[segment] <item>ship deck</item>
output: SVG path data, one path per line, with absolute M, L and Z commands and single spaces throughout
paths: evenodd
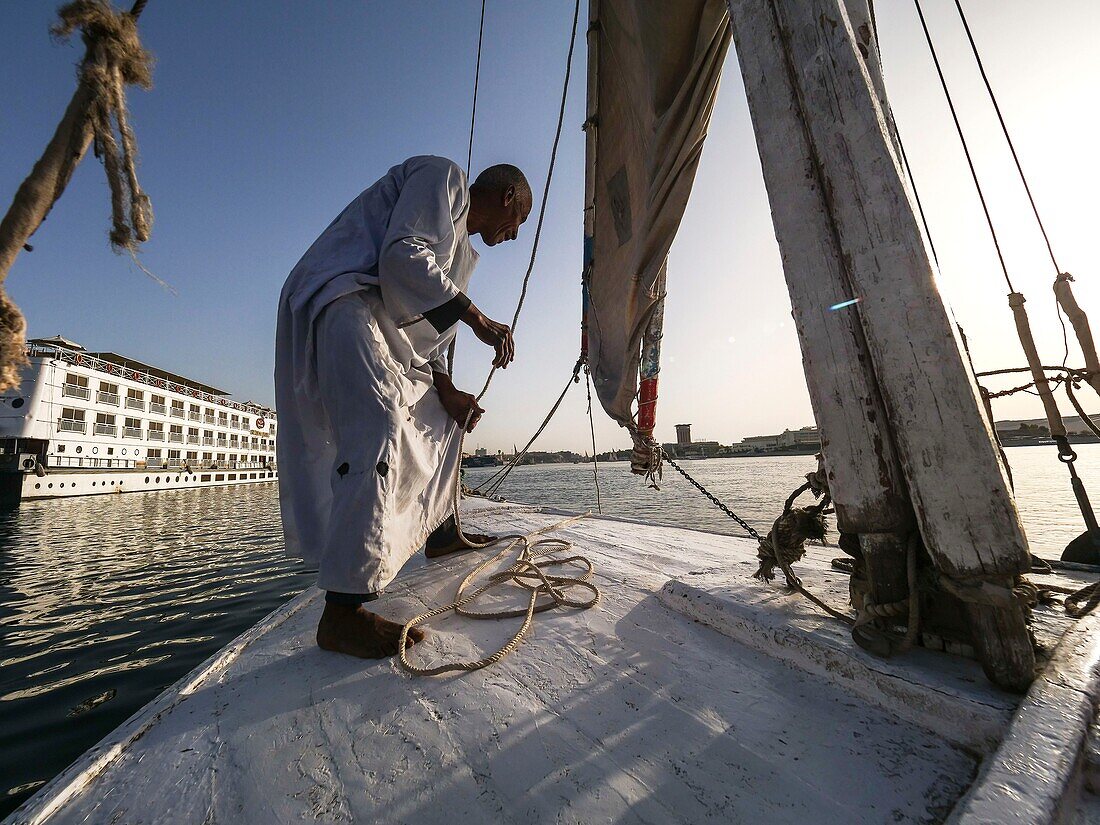
M 395 661 L 362 661 L 321 651 L 312 642 L 323 599 L 315 589 L 304 593 L 257 625 L 128 721 L 15 813 L 12 822 L 83 822 L 262 823 L 298 821 L 475 822 L 925 822 L 942 820 L 975 778 L 981 758 L 1002 736 L 1020 698 L 990 688 L 973 661 L 921 649 L 893 660 L 875 659 L 852 646 L 846 632 L 798 596 L 753 580 L 755 544 L 745 539 L 605 518 L 589 518 L 557 532 L 593 561 L 602 598 L 594 610 L 540 613 L 527 640 L 502 663 L 473 673 L 427 678 L 410 677 Z M 373 608 L 398 620 L 451 601 L 457 584 L 484 551 L 411 563 Z M 429 640 L 413 650 L 417 662 L 475 657 L 508 639 L 517 621 L 475 622 L 452 615 L 432 622 Z M 470 530 L 527 533 L 560 521 L 561 515 L 535 508 L 476 501 L 463 505 Z M 839 607 L 846 603 L 844 577 L 828 568 L 836 548 L 814 548 L 799 569 L 809 587 Z M 1040 634 L 1057 635 L 1066 623 L 1052 609 L 1037 621 Z

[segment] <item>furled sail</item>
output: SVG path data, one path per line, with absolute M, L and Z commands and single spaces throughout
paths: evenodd
M 590 18 L 585 221 L 585 333 L 588 361 L 597 395 L 607 414 L 631 431 L 635 449 L 634 472 L 653 472 L 661 457 L 652 437 L 667 256 L 687 203 L 706 134 L 731 33 L 726 0 L 591 0 Z

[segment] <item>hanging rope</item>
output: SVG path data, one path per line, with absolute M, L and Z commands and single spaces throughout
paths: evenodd
M 136 2 L 130 13 L 117 12 L 107 0 L 77 0 L 62 7 L 52 33 L 63 40 L 80 28 L 86 49 L 80 66 L 78 86 L 46 149 L 20 187 L 0 225 L 0 391 L 19 385 L 21 368 L 26 365 L 25 344 L 26 321 L 16 305 L 5 294 L 2 285 L 20 251 L 31 249 L 28 242 L 64 191 L 93 138 L 106 167 L 111 194 L 113 224 L 110 236 L 113 247 L 131 252 L 148 237 L 151 221 L 150 202 L 136 181 L 136 144 L 127 113 L 124 88 L 128 83 L 150 88 L 152 58 L 138 40 L 136 22 L 146 2 Z
M 91 94 L 89 115 L 94 135 L 96 153 L 104 163 L 111 195 L 112 217 L 111 244 L 117 250 L 135 251 L 138 244 L 148 240 L 152 220 L 151 203 L 138 182 L 136 170 L 137 156 L 136 141 L 129 119 L 124 90 L 127 84 L 147 89 L 152 85 L 152 58 L 138 40 L 135 15 L 116 12 L 106 0 L 76 0 L 59 9 L 59 22 L 50 30 L 57 39 L 66 40 L 79 28 L 89 52 L 81 66 L 81 83 L 87 86 Z M 144 3 L 135 8 L 139 14 Z
M 405 669 L 417 675 L 435 675 L 456 670 L 475 670 L 497 662 L 517 647 L 529 628 L 535 612 L 558 606 L 567 606 L 585 609 L 597 605 L 599 598 L 599 590 L 587 581 L 592 569 L 591 563 L 579 556 L 539 563 L 534 560 L 547 554 L 533 549 L 541 544 L 569 547 L 569 543 L 550 539 L 532 543 L 527 536 L 516 535 L 497 537 L 487 542 L 475 542 L 463 532 L 460 509 L 461 483 L 461 461 L 457 461 L 452 486 L 452 507 L 458 538 L 471 549 L 484 549 L 505 540 L 512 541 L 496 558 L 502 558 L 518 541 L 524 546 L 515 562 L 508 571 L 467 596 L 461 595 L 467 584 L 494 559 L 482 563 L 459 585 L 454 602 L 417 617 L 405 624 L 399 644 L 400 662 Z M 409 663 L 405 648 L 408 631 L 423 621 L 463 607 L 503 581 L 511 581 L 532 590 L 524 622 L 511 641 L 494 654 L 474 662 L 445 664 L 432 668 L 420 668 Z M 526 298 L 529 283 L 536 261 L 564 120 L 580 10 L 580 0 L 575 1 L 560 107 L 530 258 L 511 326 L 514 332 Z M 568 563 L 585 564 L 588 572 L 580 578 L 552 577 L 542 572 L 542 567 Z M 592 591 L 591 599 L 578 601 L 565 598 L 563 587 L 580 586 Z M 568 383 L 529 445 L 545 428 L 560 405 L 569 387 Z M 472 407 L 462 425 L 458 448 L 460 457 L 473 413 Z M 497 369 L 495 365 L 488 373 L 485 383 L 475 400 L 480 401 L 487 392 Z M 481 614 L 475 618 L 503 618 L 521 615 L 515 612 L 505 612 L 498 614 Z M 541 607 L 536 604 L 539 595 L 549 595 L 552 601 Z M 569 383 L 576 381 L 582 361 L 578 360 Z M 558 529 L 577 519 L 571 519 L 540 532 Z M 538 585 L 531 585 L 533 579 L 540 581 Z
M 477 51 L 476 56 L 475 76 L 471 112 L 466 170 L 467 182 L 471 174 L 472 157 L 479 85 L 481 56 L 482 52 L 486 1 L 482 0 Z M 457 335 L 449 342 L 446 354 L 447 375 L 453 376 Z

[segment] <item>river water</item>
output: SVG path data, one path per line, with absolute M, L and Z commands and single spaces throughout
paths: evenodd
M 312 582 L 312 572 L 282 555 L 276 485 L 259 484 L 225 488 L 153 492 L 26 503 L 15 512 L 0 514 L 0 817 L 7 813 L 145 703 L 252 624 Z M 763 533 L 787 496 L 816 465 L 812 457 L 689 460 L 682 466 Z M 1052 446 L 1009 449 L 1021 513 L 1035 552 L 1054 558 L 1082 528 L 1064 468 L 1056 461 Z M 600 465 L 601 498 L 604 513 L 735 534 L 742 531 L 668 467 L 660 491 L 648 489 L 622 462 Z M 516 468 L 500 493 L 510 499 L 577 511 L 596 510 L 591 465 L 544 465 Z M 1100 445 L 1081 445 L 1079 471 L 1100 505 Z M 492 469 L 467 470 L 468 485 L 492 475 Z

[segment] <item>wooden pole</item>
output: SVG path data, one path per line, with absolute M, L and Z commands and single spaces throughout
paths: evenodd
M 1016 575 L 1030 568 L 1027 545 L 980 401 L 938 290 L 882 107 L 843 0 L 730 0 L 730 12 L 799 333 L 811 395 L 828 439 L 829 473 L 838 503 L 854 492 L 872 509 L 868 517 L 883 523 L 909 490 L 925 544 L 942 575 L 961 580 L 986 580 L 1010 589 Z M 1033 677 L 1034 657 L 1021 608 L 1013 604 L 968 604 L 976 649 L 990 678 L 1004 687 L 1022 688 Z M 860 303 L 831 312 L 831 297 Z M 853 443 L 837 447 L 845 431 Z
M 1093 389 L 1100 393 L 1100 362 L 1087 316 L 1077 303 L 1070 284 L 1073 279 L 1068 273 L 1062 273 L 1056 279 L 1053 287 L 1058 303 L 1072 324 L 1085 360 L 1085 364 L 1089 374 L 1087 380 Z
M 864 335 L 854 306 L 832 309 L 854 297 L 845 274 L 840 245 L 801 117 L 793 104 L 795 96 L 782 48 L 764 5 L 752 0 L 731 3 L 733 31 L 791 301 L 812 407 L 822 435 L 823 453 L 839 531 L 859 535 L 874 601 L 882 604 L 907 597 L 905 568 L 907 537 L 915 528 L 915 521 Z

